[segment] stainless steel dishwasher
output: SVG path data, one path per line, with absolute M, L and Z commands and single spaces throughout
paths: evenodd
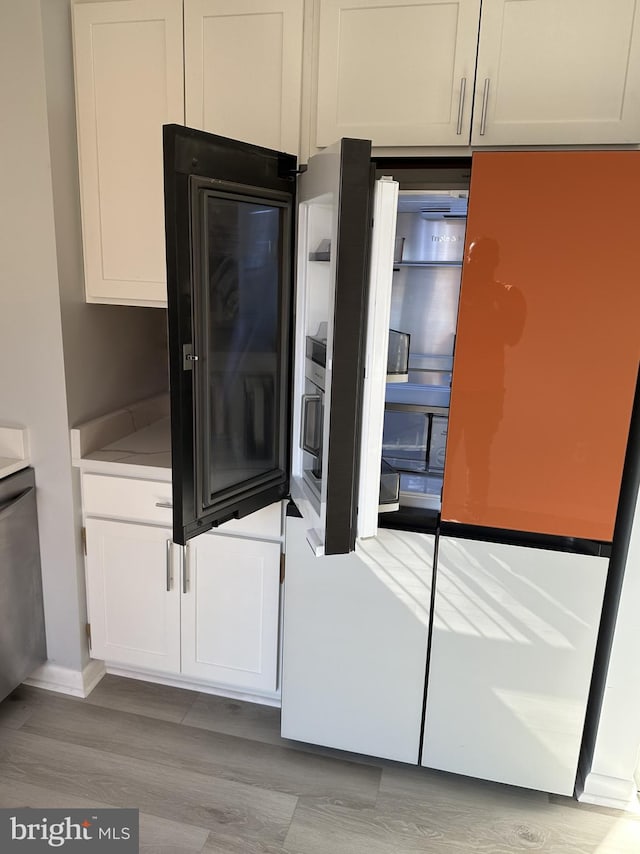
M 43 603 L 34 473 L 31 467 L 0 480 L 0 701 L 4 698 L 46 660 L 46 646 L 43 609 Z

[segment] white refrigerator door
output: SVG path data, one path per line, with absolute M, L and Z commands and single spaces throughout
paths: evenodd
M 363 392 L 358 513 L 358 538 L 367 538 L 377 535 L 383 433 L 392 281 L 399 184 L 391 178 L 382 178 L 376 182 L 370 268 L 364 388 Z
M 442 536 L 439 543 L 422 765 L 440 770 L 563 795 L 573 794 L 608 566 L 608 558 Z
M 293 441 L 290 492 L 307 524 L 307 540 L 315 556 L 352 553 L 359 533 L 359 505 L 366 494 L 370 535 L 375 533 L 379 497 L 384 383 L 378 372 L 386 369 L 389 301 L 395 234 L 397 185 L 392 180 L 373 182 L 369 141 L 345 139 L 310 159 L 307 171 L 299 178 L 298 203 L 293 406 Z M 373 288 L 376 325 L 382 329 L 379 337 L 369 334 L 369 288 Z M 382 353 L 382 362 L 368 365 L 368 352 L 373 346 Z M 313 413 L 314 440 L 308 441 L 310 420 L 304 423 L 312 401 Z M 359 489 L 362 459 L 368 488 Z M 375 418 L 372 447 L 369 434 L 370 419 Z M 385 285 L 383 297 L 376 296 L 381 282 Z M 363 397 L 367 400 L 363 426 Z M 365 374 L 371 388 L 365 390 Z

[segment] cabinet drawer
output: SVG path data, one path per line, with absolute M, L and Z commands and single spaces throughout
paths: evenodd
M 172 526 L 172 486 L 170 482 L 166 482 L 100 475 L 86 473 L 82 478 L 83 508 L 85 515 L 145 522 L 167 526 Z M 232 520 L 216 528 L 214 532 L 278 539 L 281 535 L 282 513 L 280 501 L 238 520 Z
M 171 527 L 172 521 L 172 483 L 166 482 L 91 474 L 84 474 L 82 480 L 83 508 L 86 515 L 109 517 L 155 523 Z

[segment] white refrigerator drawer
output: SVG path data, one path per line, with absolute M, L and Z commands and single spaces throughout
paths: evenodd
M 306 540 L 307 521 L 287 516 L 282 705 L 282 737 L 414 764 L 418 762 L 427 651 L 434 541 L 434 535 L 381 529 L 377 537 L 358 542 L 355 554 L 314 557 Z
M 422 765 L 434 768 L 534 789 L 568 795 L 573 793 L 608 564 L 607 558 L 441 536 L 439 547 Z

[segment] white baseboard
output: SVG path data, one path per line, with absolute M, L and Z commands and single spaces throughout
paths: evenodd
M 280 708 L 281 704 L 280 692 L 265 694 L 254 694 L 198 682 L 176 675 L 169 675 L 148 671 L 142 671 L 128 668 L 106 662 L 106 673 L 169 686 L 176 687 L 203 693 Z
M 618 778 L 594 773 L 588 773 L 584 781 L 584 790 L 578 796 L 578 800 L 583 803 L 591 804 L 628 811 L 639 812 L 638 795 L 635 780 Z
M 82 671 L 78 671 L 56 665 L 47 661 L 33 672 L 24 684 L 69 695 L 83 698 L 87 697 L 106 673 L 104 662 L 92 659 Z

